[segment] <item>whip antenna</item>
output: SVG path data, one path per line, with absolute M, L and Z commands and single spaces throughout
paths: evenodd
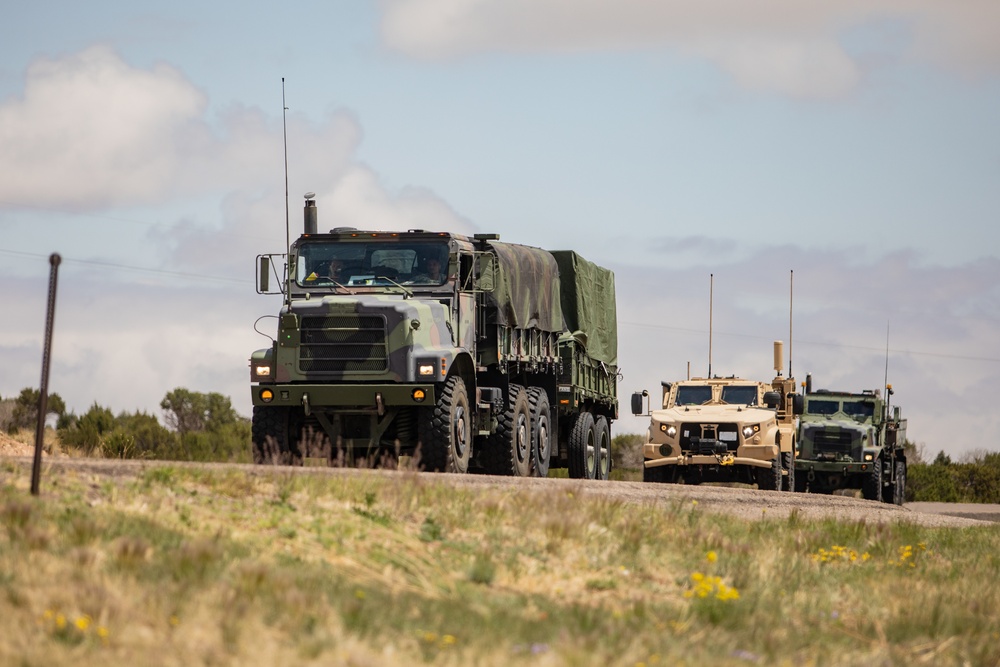
M 708 378 L 711 379 L 712 375 L 712 344 L 713 322 L 713 306 L 714 284 L 714 274 L 710 274 L 710 312 L 709 335 L 709 348 L 708 371 Z
M 792 338 L 793 324 L 793 296 L 794 274 L 794 270 L 790 270 L 790 287 L 789 310 L 789 359 L 788 378 L 793 378 L 792 368 L 793 346 Z
M 285 80 L 282 76 L 282 105 L 283 135 L 284 165 L 285 195 L 286 237 L 286 275 L 290 268 L 287 264 L 290 257 L 290 229 L 289 206 L 288 175 L 287 141 L 286 118 L 287 107 L 285 101 Z M 285 289 L 286 299 L 287 303 L 290 299 L 289 291 Z

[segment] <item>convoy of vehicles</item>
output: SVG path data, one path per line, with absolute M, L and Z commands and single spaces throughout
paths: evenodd
M 734 377 L 693 378 L 677 382 L 663 382 L 661 408 L 649 411 L 650 424 L 643 447 L 643 480 L 649 482 L 699 484 L 703 482 L 742 482 L 770 490 L 794 490 L 795 417 L 801 410 L 801 396 L 794 392 L 795 381 L 781 377 L 781 341 L 775 343 L 775 367 L 777 374 L 771 384 Z M 632 395 L 632 413 L 642 414 L 643 392 Z
M 570 477 L 607 479 L 611 470 L 610 425 L 617 417 L 617 339 L 614 274 L 571 251 L 550 251 L 500 241 L 497 234 L 462 235 L 430 231 L 386 232 L 340 228 L 318 233 L 315 200 L 307 194 L 304 231 L 284 255 L 258 257 L 258 292 L 269 293 L 272 274 L 279 279 L 283 300 L 271 346 L 254 352 L 250 361 L 253 406 L 252 435 L 255 462 L 299 463 L 312 458 L 349 464 L 410 456 L 423 470 L 545 476 L 550 467 L 566 467 Z
M 423 470 L 545 477 L 551 467 L 565 467 L 572 478 L 608 479 L 611 467 L 611 423 L 618 417 L 617 333 L 614 274 L 571 251 L 552 251 L 500 241 L 498 234 L 463 235 L 431 231 L 385 232 L 340 228 L 318 233 L 314 195 L 306 194 L 304 233 L 283 254 L 258 256 L 258 292 L 284 296 L 271 345 L 250 356 L 254 462 L 301 464 L 311 459 L 340 464 L 375 463 L 410 456 Z M 906 481 L 905 422 L 877 390 L 857 394 L 823 391 L 797 393 L 794 378 L 782 376 L 782 342 L 775 342 L 775 378 L 769 383 L 718 375 L 663 383 L 660 407 L 646 412 L 651 419 L 643 447 L 643 481 L 664 483 L 743 482 L 763 489 L 823 493 L 858 488 L 869 499 L 902 504 Z M 642 414 L 645 391 L 632 396 L 632 413 Z M 280 287 L 271 291 L 272 275 Z
M 819 390 L 813 391 L 811 377 L 807 377 L 804 411 L 800 418 L 796 472 L 796 490 L 827 494 L 842 489 L 860 489 L 866 499 L 902 505 L 904 499 L 906 476 L 906 459 L 904 449 L 906 420 L 901 418 L 899 406 L 890 407 L 891 385 L 887 385 L 885 399 L 878 389 L 854 393 Z

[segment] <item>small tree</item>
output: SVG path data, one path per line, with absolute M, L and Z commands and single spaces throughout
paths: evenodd
M 7 428 L 8 432 L 15 432 L 19 429 L 31 427 L 37 422 L 37 412 L 40 395 L 40 390 L 31 388 L 24 388 L 16 400 L 11 418 Z M 46 405 L 47 413 L 55 413 L 61 419 L 65 414 L 66 410 L 65 401 L 56 393 L 49 393 Z
M 216 431 L 227 425 L 235 423 L 240 419 L 233 407 L 229 398 L 214 392 L 206 394 L 191 391 L 184 388 L 177 388 L 167 393 L 160 405 L 165 412 L 165 421 L 170 428 L 183 436 L 188 433 L 200 431 Z

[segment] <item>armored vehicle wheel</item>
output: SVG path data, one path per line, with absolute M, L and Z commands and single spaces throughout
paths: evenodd
M 782 458 L 780 454 L 773 460 L 770 468 L 755 468 L 755 473 L 756 481 L 759 489 L 766 490 L 781 490 L 783 481 L 782 468 Z
M 253 459 L 255 464 L 282 465 L 301 465 L 303 456 L 299 450 L 298 436 L 300 428 L 299 420 L 293 417 L 291 408 L 276 406 L 254 406 L 252 418 L 252 439 Z
M 594 479 L 596 474 L 597 462 L 594 422 L 594 417 L 590 412 L 584 411 L 576 414 L 570 430 L 568 449 L 568 469 L 570 478 L 585 479 Z
M 439 394 L 435 405 L 421 408 L 418 425 L 419 439 L 422 444 L 421 461 L 424 469 L 430 471 L 464 473 L 468 471 L 472 447 L 471 418 L 468 394 L 464 381 L 461 377 L 453 376 L 445 382 Z
M 781 455 L 782 463 L 782 467 L 785 473 L 783 477 L 783 490 L 788 491 L 797 491 L 796 484 L 795 473 L 794 452 L 783 452 Z
M 541 387 L 531 387 L 528 391 L 528 400 L 531 413 L 531 467 L 533 476 L 544 477 L 548 476 L 550 458 L 552 450 L 551 443 L 551 413 L 547 393 Z
M 882 463 L 880 459 L 876 459 L 873 465 L 873 469 L 864 479 L 862 485 L 862 494 L 865 499 L 881 502 L 883 489 L 882 486 Z
M 901 506 L 905 501 L 906 462 L 898 461 L 895 464 L 895 483 L 893 489 L 893 503 Z
M 507 408 L 499 418 L 496 430 L 488 439 L 486 450 L 482 456 L 483 464 L 487 472 L 491 474 L 526 477 L 531 473 L 531 415 L 527 394 L 520 385 L 509 384 Z
M 595 479 L 608 480 L 612 464 L 611 457 L 611 444 L 610 429 L 607 418 L 602 415 L 597 418 L 595 422 L 595 435 L 596 455 L 597 457 Z
M 677 473 L 676 466 L 668 465 L 670 466 L 661 466 L 649 468 L 643 467 L 643 482 L 662 483 L 675 483 Z

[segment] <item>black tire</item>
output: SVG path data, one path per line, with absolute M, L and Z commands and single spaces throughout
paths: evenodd
M 881 502 L 883 489 L 882 486 L 882 460 L 876 459 L 873 464 L 873 468 L 869 474 L 865 476 L 862 485 L 862 494 L 865 499 Z
M 597 459 L 596 464 L 595 479 L 605 480 L 609 479 L 612 465 L 611 454 L 611 444 L 610 429 L 608 421 L 606 417 L 602 415 L 595 420 L 595 452 Z
M 807 488 L 807 483 L 808 481 L 806 476 L 804 473 L 796 476 L 794 480 L 794 487 L 796 492 L 802 493 L 806 492 Z
M 792 492 L 796 491 L 795 466 L 794 452 L 783 452 L 781 456 L 784 473 L 782 490 Z
M 531 417 L 531 460 L 532 476 L 544 477 L 548 475 L 552 450 L 552 420 L 550 406 L 547 393 L 541 387 L 530 387 L 527 393 Z
M 443 384 L 435 405 L 420 408 L 418 429 L 421 446 L 421 464 L 424 470 L 439 472 L 467 473 L 472 449 L 472 428 L 468 394 L 464 381 L 461 377 L 453 376 Z
M 895 469 L 896 473 L 895 480 L 893 498 L 893 503 L 900 506 L 904 505 L 905 499 L 906 467 L 906 463 L 898 460 L 895 464 Z
M 486 448 L 481 457 L 484 467 L 489 474 L 526 477 L 531 473 L 531 415 L 526 391 L 520 385 L 510 384 L 508 391 L 507 409 L 499 418 L 495 432 L 489 436 Z
M 782 468 L 782 458 L 780 454 L 773 459 L 771 467 L 766 469 L 762 468 L 755 468 L 755 474 L 758 488 L 764 490 L 781 490 L 783 481 Z
M 669 465 L 648 468 L 644 466 L 643 471 L 643 482 L 660 483 L 675 483 L 677 474 L 677 466 Z
M 568 445 L 568 470 L 570 478 L 583 479 L 595 479 L 597 464 L 594 419 L 593 415 L 589 412 L 584 411 L 577 414 L 571 426 Z
M 266 465 L 302 465 L 302 456 L 299 450 L 298 436 L 301 427 L 298 419 L 293 417 L 292 408 L 281 406 L 254 406 L 251 426 L 253 457 L 254 463 Z

